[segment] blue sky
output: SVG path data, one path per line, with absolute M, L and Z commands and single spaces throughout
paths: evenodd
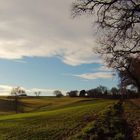
M 75 76 L 75 75 L 79 75 L 87 73 L 92 73 L 103 72 L 111 74 L 109 73 L 111 72 L 106 72 L 106 70 L 102 69 L 102 65 L 97 63 L 91 64 L 85 64 L 77 66 L 71 66 L 64 63 L 59 59 L 54 57 L 50 58 L 23 58 L 24 62 L 12 61 L 0 59 L 0 68 L 1 66 L 0 73 L 0 81 L 1 85 L 6 85 L 11 87 L 20 86 L 29 90 L 29 89 L 33 89 L 33 91 L 38 90 L 42 91 L 43 95 L 51 95 L 51 94 L 55 89 L 59 89 L 65 92 L 66 91 L 78 89 L 79 90 L 86 89 L 90 89 L 98 86 L 99 85 L 103 85 L 109 87 L 109 88 L 117 85 L 117 79 L 116 77 L 89 79 Z M 1 88 L 1 90 L 5 90 L 3 89 Z
M 74 19 L 71 16 L 71 5 L 74 0 L 61 0 L 57 3 L 56 0 L 15 0 L 14 2 L 10 0 L 1 0 L 0 11 L 0 78 L 0 94 L 8 94 L 12 87 L 19 86 L 23 87 L 30 93 L 38 90 L 42 91 L 43 95 L 51 95 L 55 89 L 59 89 L 65 92 L 65 91 L 79 89 L 77 90 L 86 89 L 90 89 L 95 87 L 99 85 L 103 85 L 108 87 L 117 86 L 117 78 L 112 76 L 112 72 L 105 67 L 103 62 L 101 58 L 95 53 L 96 48 L 101 46 L 96 42 L 96 33 L 94 30 L 92 22 L 93 18 L 87 17 L 82 17 Z

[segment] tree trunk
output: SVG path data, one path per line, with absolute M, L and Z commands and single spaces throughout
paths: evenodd
M 17 114 L 18 112 L 18 96 L 15 96 L 15 110 Z

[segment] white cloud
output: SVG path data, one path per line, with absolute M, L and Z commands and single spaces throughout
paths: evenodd
M 0 85 L 0 95 L 9 95 L 12 88 L 12 86 L 6 85 Z
M 97 72 L 95 73 L 88 73 L 76 75 L 72 75 L 74 76 L 82 78 L 82 79 L 93 80 L 100 78 L 103 79 L 109 79 L 113 77 L 114 76 L 110 73 L 104 72 Z
M 14 0 L 14 2 L 10 0 L 1 0 L 0 11 L 0 58 L 8 59 L 12 60 L 17 59 L 21 59 L 25 57 L 49 57 L 58 56 L 65 63 L 73 66 L 82 64 L 87 63 L 101 62 L 98 56 L 93 53 L 93 49 L 97 46 L 92 37 L 91 23 L 91 19 L 87 18 L 86 19 L 82 18 L 73 19 L 70 17 L 71 13 L 70 8 L 73 0 L 68 1 L 66 0 L 55 1 L 57 0 L 23 0 L 25 1 L 19 0 Z
M 46 96 L 50 96 L 51 95 L 52 96 L 54 91 L 56 90 L 60 90 L 64 95 L 66 92 L 66 91 L 62 89 L 56 89 L 42 88 L 32 88 L 20 87 L 26 91 L 27 95 L 35 95 L 34 92 L 37 91 L 41 91 L 41 95 Z M 13 87 L 17 87 L 16 86 L 6 85 L 0 85 L 0 95 L 6 95 L 4 96 L 9 95 L 10 95 L 10 93 Z

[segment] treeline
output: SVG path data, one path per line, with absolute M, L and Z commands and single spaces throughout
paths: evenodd
M 122 99 L 120 98 L 126 99 L 137 98 L 139 97 L 139 93 L 136 92 L 136 90 L 129 89 L 125 89 L 125 91 L 121 91 L 121 90 L 115 87 L 113 87 L 110 89 L 106 88 L 108 87 L 102 86 L 101 86 L 88 90 L 80 90 L 82 91 L 75 90 L 67 92 L 66 95 L 70 97 L 82 97 L 97 98 L 103 98 L 118 99 Z

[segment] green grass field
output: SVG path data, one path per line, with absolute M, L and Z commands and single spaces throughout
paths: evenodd
M 110 106 L 117 102 L 116 100 L 99 99 L 79 98 L 75 98 L 63 97 L 63 98 L 45 97 L 33 98 L 29 97 L 20 99 L 22 103 L 23 113 L 15 114 L 14 109 L 10 101 L 11 100 L 4 97 L 2 98 L 1 96 L 0 101 L 0 140 L 65 140 L 69 139 L 74 135 L 81 132 L 83 128 L 96 119 L 97 114 L 98 114 L 104 111 Z M 126 106 L 127 110 L 129 110 L 129 105 L 133 105 L 128 102 L 125 106 Z M 137 116 L 139 115 L 137 112 Z

